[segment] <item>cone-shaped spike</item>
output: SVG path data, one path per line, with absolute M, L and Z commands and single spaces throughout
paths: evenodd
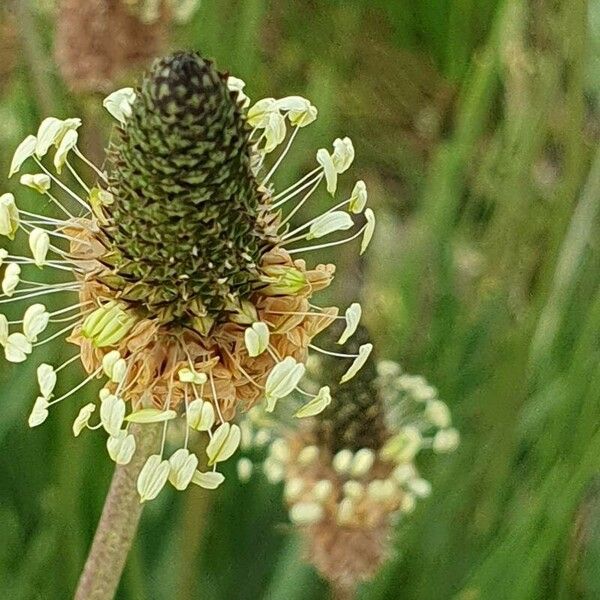
M 114 252 L 108 259 L 114 266 L 117 275 L 107 278 L 106 283 L 120 290 L 123 299 L 141 303 L 164 319 L 186 316 L 216 316 L 230 302 L 249 293 L 256 278 L 255 267 L 264 245 L 258 220 L 263 196 L 251 171 L 250 129 L 233 93 L 227 88 L 227 75 L 218 72 L 210 62 L 193 53 L 178 53 L 156 61 L 138 90 L 131 115 L 115 135 L 110 148 L 110 190 L 115 198 L 105 231 Z

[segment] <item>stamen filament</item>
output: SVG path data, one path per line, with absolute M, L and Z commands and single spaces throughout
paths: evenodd
M 276 201 L 285 196 L 297 187 L 308 179 L 314 176 L 314 175 L 322 170 L 322 167 L 317 167 L 312 171 L 303 176 L 303 177 L 287 188 L 278 194 L 273 197 L 273 201 Z M 283 201 L 276 204 L 275 207 L 276 207 L 283 203 Z
M 95 165 L 81 152 L 76 145 L 73 149 L 74 153 L 98 175 L 104 182 L 108 183 L 108 180 L 105 174 Z
M 297 253 L 311 250 L 315 250 L 339 245 L 349 242 L 355 239 L 361 235 L 366 227 L 366 223 L 360 230 L 350 237 L 345 239 L 333 242 L 326 243 L 314 246 L 310 246 L 288 250 L 289 255 Z
M 99 374 L 102 370 L 101 366 L 95 371 L 87 377 L 75 387 L 71 390 L 62 396 L 48 403 L 48 407 L 54 405 L 69 397 L 78 391 L 88 383 Z
M 87 212 L 91 212 L 90 206 L 74 192 L 67 186 L 50 172 L 42 163 L 38 158 L 34 156 L 33 158 L 40 168 L 62 189 L 69 195 L 78 202 L 81 206 L 85 208 Z
M 360 355 L 356 354 L 348 354 L 329 351 L 321 348 L 312 344 L 308 344 L 308 347 L 314 350 L 329 356 L 345 358 L 356 358 Z
M 269 180 L 274 174 L 282 162 L 289 151 L 297 134 L 299 130 L 299 127 L 296 127 L 290 137 L 286 146 L 273 166 L 263 180 L 261 185 L 266 185 Z
M 67 167 L 73 176 L 80 185 L 85 191 L 88 196 L 90 192 L 90 188 L 87 185 L 81 178 L 76 171 L 72 166 L 68 160 L 66 160 L 66 163 Z
M 47 343 L 53 340 L 67 332 L 73 329 L 75 327 L 71 324 L 64 328 L 62 329 L 51 336 L 37 343 L 33 344 L 33 347 L 38 347 Z
M 286 224 L 298 211 L 314 192 L 316 190 L 324 176 L 322 173 L 316 180 L 314 184 L 298 203 L 282 221 L 280 227 Z
M 64 287 L 51 289 L 47 289 L 35 292 L 25 296 L 13 297 L 5 299 L 0 299 L 0 304 L 10 303 L 12 302 L 19 301 L 43 295 L 52 293 L 69 291 L 76 292 L 80 291 L 79 290 L 80 285 L 74 281 L 72 285 L 76 285 L 76 287 L 70 288 Z

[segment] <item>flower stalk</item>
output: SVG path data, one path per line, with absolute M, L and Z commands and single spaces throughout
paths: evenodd
M 117 465 L 111 483 L 92 545 L 78 584 L 74 600 L 111 600 L 115 595 L 128 554 L 134 539 L 143 508 L 136 487 L 138 476 L 149 456 L 155 452 L 159 446 L 162 429 L 161 424 L 155 423 L 150 426 L 132 425 L 130 429 L 136 440 L 136 451 L 131 461 L 125 465 Z

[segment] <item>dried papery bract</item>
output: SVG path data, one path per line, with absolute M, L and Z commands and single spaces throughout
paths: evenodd
M 458 433 L 452 428 L 448 408 L 437 396 L 437 392 L 421 378 L 401 374 L 399 366 L 389 361 L 376 363 L 369 358 L 362 370 L 348 385 L 332 385 L 330 402 L 297 432 L 277 421 L 275 428 L 254 411 L 245 427 L 251 432 L 245 438 L 251 438 L 256 423 L 264 423 L 267 428 L 254 433 L 254 442 L 264 432 L 281 431 L 270 444 L 268 456 L 263 465 L 266 476 L 273 482 L 284 481 L 284 493 L 291 521 L 300 531 L 306 543 L 306 557 L 341 596 L 352 598 L 358 584 L 373 577 L 391 553 L 393 524 L 413 510 L 417 499 L 430 495 L 430 484 L 420 476 L 415 461 L 420 450 L 431 448 L 438 453 L 452 452 L 458 444 Z M 342 373 L 339 363 L 326 358 L 320 363 L 320 371 L 339 380 Z M 356 349 L 364 330 L 360 330 L 351 344 Z

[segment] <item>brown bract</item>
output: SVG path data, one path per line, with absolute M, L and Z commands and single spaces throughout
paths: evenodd
M 302 492 L 291 501 L 290 505 L 305 502 L 314 502 L 313 491 L 319 481 L 329 481 L 332 485 L 332 491 L 328 498 L 320 503 L 324 510 L 323 517 L 319 522 L 301 528 L 305 538 L 307 558 L 328 581 L 343 588 L 352 588 L 358 583 L 372 578 L 390 554 L 391 516 L 401 508 L 401 492 L 386 500 L 373 499 L 366 491 L 362 497 L 353 501 L 354 510 L 350 521 L 342 525 L 337 520 L 340 503 L 344 497 L 343 485 L 350 477 L 336 473 L 332 465 L 333 457 L 327 449 L 320 447 L 318 458 L 308 464 L 297 458 L 305 447 L 316 445 L 317 439 L 307 430 L 295 434 L 289 441 L 290 455 L 285 467 L 285 479 L 303 481 Z M 388 479 L 395 465 L 377 458 L 368 473 L 355 479 L 366 489 L 371 481 Z
M 304 261 L 292 259 L 284 250 L 276 248 L 264 255 L 262 265 L 278 264 L 297 268 L 304 273 L 307 283 L 296 295 L 266 296 L 258 289 L 247 299 L 255 308 L 258 320 L 268 324 L 270 331 L 269 349 L 256 357 L 250 357 L 245 346 L 244 333 L 249 324 L 240 324 L 224 318 L 215 322 L 207 334 L 202 334 L 184 323 L 161 323 L 144 315 L 138 304 L 133 310 L 139 317 L 138 322 L 116 346 L 98 348 L 82 334 L 82 323 L 75 328 L 68 341 L 79 345 L 84 368 L 91 373 L 98 369 L 106 352 L 117 349 L 128 364 L 128 372 L 120 394 L 136 408 L 153 406 L 158 407 L 182 408 L 185 401 L 199 397 L 212 402 L 226 420 L 232 419 L 238 410 L 247 410 L 262 399 L 265 383 L 269 373 L 278 361 L 290 356 L 300 362 L 306 361 L 310 341 L 333 322 L 338 312 L 337 308 L 326 308 L 317 313 L 308 303 L 313 294 L 330 284 L 335 268 L 331 265 L 321 265 L 308 270 Z M 73 239 L 70 251 L 85 274 L 80 296 L 83 310 L 99 306 L 111 300 L 119 300 L 118 293 L 97 281 L 97 276 L 106 269 L 100 261 L 105 250 L 93 222 L 79 219 L 65 230 Z M 205 373 L 209 380 L 203 385 L 190 386 L 179 381 L 178 372 L 183 368 L 191 368 L 198 373 Z

